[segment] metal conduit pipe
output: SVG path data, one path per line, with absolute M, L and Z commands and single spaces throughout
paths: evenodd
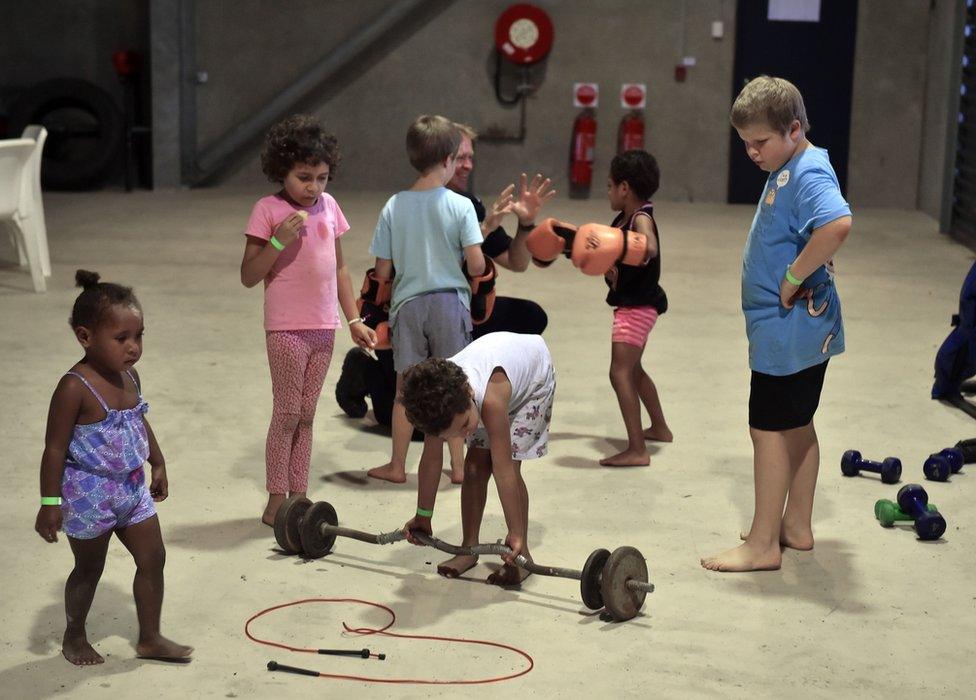
M 307 70 L 303 71 L 301 77 L 269 101 L 264 107 L 231 130 L 197 157 L 190 184 L 197 184 L 212 177 L 235 152 L 264 133 L 268 126 L 307 96 L 316 88 L 352 63 L 360 54 L 374 44 L 399 23 L 428 3 L 423 0 L 398 0 L 389 4 L 385 10 L 366 26 L 339 44 L 338 48 L 333 51 Z

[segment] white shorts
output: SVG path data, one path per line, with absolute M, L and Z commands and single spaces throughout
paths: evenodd
M 513 460 L 535 459 L 544 456 L 547 452 L 549 429 L 556 385 L 554 372 L 550 371 L 550 375 L 545 382 L 540 384 L 525 402 L 509 415 L 510 425 L 511 452 Z M 490 449 L 488 434 L 484 427 L 479 427 L 467 440 L 468 448 Z

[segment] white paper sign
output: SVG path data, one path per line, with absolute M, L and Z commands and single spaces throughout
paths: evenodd
M 768 21 L 820 22 L 821 0 L 769 0 L 768 11 Z

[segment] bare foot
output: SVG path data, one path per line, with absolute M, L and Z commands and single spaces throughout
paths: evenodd
M 795 526 L 788 523 L 784 520 L 781 526 L 780 537 L 780 542 L 783 546 L 802 551 L 808 551 L 813 549 L 814 545 L 814 539 L 812 531 L 809 526 L 803 527 Z
M 809 551 L 813 549 L 814 545 L 814 540 L 812 532 L 809 528 L 804 529 L 798 528 L 794 530 L 784 523 L 781 527 L 779 541 L 781 546 L 803 551 Z M 740 533 L 740 539 L 744 541 L 748 539 L 749 533 Z
M 486 583 L 503 587 L 508 587 L 519 586 L 531 573 L 521 567 L 505 564 L 487 577 Z
M 368 470 L 366 474 L 370 477 L 395 483 L 404 483 L 406 479 L 405 469 L 397 469 L 390 463 L 387 464 Z
M 160 635 L 156 637 L 146 641 L 141 641 L 137 644 L 136 651 L 139 658 L 185 663 L 190 663 L 193 647 L 181 645 Z
M 649 454 L 644 450 L 631 450 L 629 449 L 610 457 L 599 460 L 599 464 L 603 466 L 648 466 L 650 462 Z
M 667 426 L 653 426 L 643 431 L 643 436 L 646 440 L 669 443 L 673 441 L 673 434 Z
M 699 561 L 703 567 L 712 571 L 731 572 L 738 572 L 780 569 L 781 563 L 781 553 L 778 543 L 770 548 L 759 548 L 747 542 L 739 546 L 712 557 L 703 558 Z
M 461 575 L 475 566 L 478 561 L 478 555 L 458 555 L 440 564 L 437 569 L 437 573 L 447 578 L 457 578 Z
M 104 663 L 104 659 L 89 643 L 86 636 L 74 637 L 68 637 L 67 632 L 63 638 L 62 647 L 62 653 L 66 660 L 73 664 L 82 666 L 93 665 Z
M 284 494 L 269 494 L 268 502 L 261 519 L 264 524 L 273 527 L 276 514 L 278 510 L 286 498 Z

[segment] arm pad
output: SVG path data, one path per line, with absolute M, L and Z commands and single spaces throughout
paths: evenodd
M 361 298 L 376 306 L 388 308 L 391 300 L 392 286 L 392 279 L 383 280 L 376 277 L 375 268 L 370 268 L 366 273 L 361 290 Z
M 485 256 L 486 269 L 482 275 L 472 277 L 468 274 L 466 261 L 461 268 L 470 284 L 471 292 L 471 316 L 473 325 L 479 325 L 485 322 L 491 315 L 496 296 L 495 287 L 495 281 L 497 277 L 497 270 L 491 257 Z

